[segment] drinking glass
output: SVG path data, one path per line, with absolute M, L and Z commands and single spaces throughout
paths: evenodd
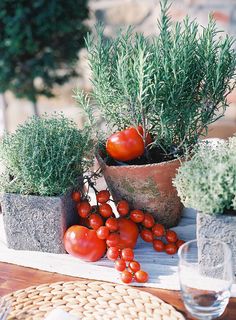
M 194 240 L 187 242 L 180 247 L 178 255 L 179 255 L 179 278 L 182 296 L 185 306 L 189 313 L 198 319 L 206 320 L 214 319 L 222 315 L 228 303 L 230 295 L 230 289 L 233 282 L 232 252 L 229 246 L 224 242 L 211 239 L 203 239 L 199 240 Z

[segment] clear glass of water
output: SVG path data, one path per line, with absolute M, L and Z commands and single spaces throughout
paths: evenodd
M 211 239 L 203 239 L 190 241 L 181 246 L 179 250 L 179 278 L 182 296 L 185 306 L 188 312 L 197 319 L 207 320 L 214 319 L 222 315 L 228 303 L 230 296 L 230 289 L 234 279 L 232 263 L 232 253 L 230 248 L 226 243 Z

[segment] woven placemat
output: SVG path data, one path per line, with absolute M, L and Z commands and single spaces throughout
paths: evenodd
M 75 282 L 60 282 L 31 287 L 23 290 L 16 291 L 5 296 L 7 300 L 11 300 L 12 306 L 12 310 L 7 320 L 43 320 L 49 312 L 56 308 L 60 308 L 76 316 L 82 320 L 88 319 L 93 320 L 114 320 L 118 319 L 131 320 L 153 319 L 158 320 L 184 320 L 183 315 L 178 312 L 170 305 L 164 302 L 158 298 L 146 292 L 135 289 L 128 286 L 102 282 L 90 281 L 79 281 Z

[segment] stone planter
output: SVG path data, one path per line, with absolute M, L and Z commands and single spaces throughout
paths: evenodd
M 4 193 L 1 198 L 1 202 L 4 226 L 6 234 L 7 242 L 8 247 L 17 250 L 29 250 L 56 253 L 65 253 L 63 242 L 63 237 L 65 232 L 68 227 L 74 224 L 78 224 L 78 216 L 75 211 L 75 206 L 69 194 L 61 197 L 49 197 L 24 195 Z
M 211 215 L 197 212 L 197 238 L 201 245 L 201 239 L 209 238 L 222 241 L 229 245 L 232 251 L 233 257 L 233 266 L 236 273 L 236 216 L 232 215 Z M 215 264 L 218 264 L 220 262 L 219 255 L 219 250 L 216 246 L 213 250 L 215 251 Z M 202 260 L 204 260 L 204 247 L 202 250 Z
M 172 184 L 172 180 L 175 176 L 180 165 L 179 159 L 156 164 L 144 165 L 111 166 L 106 165 L 101 156 L 97 153 L 97 158 L 103 172 L 104 177 L 113 197 L 115 201 L 122 199 L 128 200 L 132 207 L 138 209 L 142 209 L 151 213 L 152 213 L 156 220 L 168 227 L 172 227 L 177 225 L 180 219 L 183 206 L 182 205 L 178 196 L 175 188 Z

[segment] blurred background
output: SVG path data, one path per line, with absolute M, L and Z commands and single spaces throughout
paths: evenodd
M 0 136 L 4 129 L 11 132 L 15 130 L 16 126 L 35 113 L 42 114 L 46 112 L 62 111 L 68 116 L 72 118 L 81 126 L 84 120 L 78 107 L 72 97 L 72 90 L 78 86 L 87 91 L 92 91 L 89 67 L 87 63 L 87 54 L 84 44 L 83 37 L 89 29 L 93 32 L 94 24 L 101 20 L 105 26 L 105 32 L 108 37 L 114 37 L 119 28 L 124 28 L 129 25 L 133 25 L 138 30 L 150 36 L 158 31 L 156 26 L 160 11 L 159 0 L 67 0 L 17 0 L 0 0 L 0 7 Z M 236 0 L 174 0 L 170 12 L 174 20 L 179 21 L 187 14 L 198 21 L 202 26 L 206 25 L 209 13 L 212 12 L 217 22 L 218 28 L 235 37 L 236 33 Z M 232 135 L 236 130 L 236 90 L 228 98 L 231 105 L 227 110 L 225 116 L 210 126 L 209 136 L 224 138 Z

